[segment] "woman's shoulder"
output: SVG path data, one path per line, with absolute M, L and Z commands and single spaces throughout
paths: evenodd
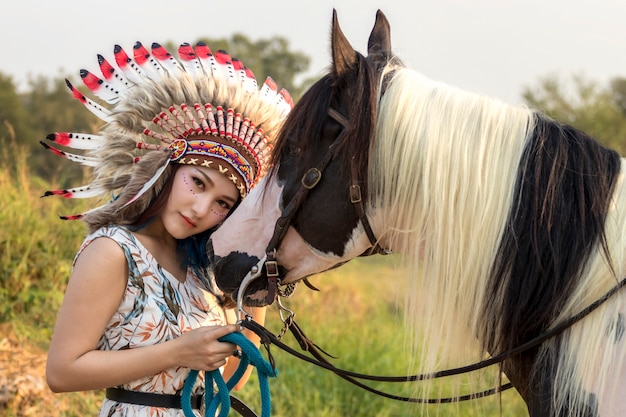
M 104 226 L 89 234 L 84 240 L 81 246 L 81 250 L 88 246 L 94 241 L 104 237 L 115 242 L 124 249 L 129 248 L 135 248 L 138 246 L 135 238 L 130 230 L 122 226 Z
M 113 247 L 118 246 L 122 246 L 129 233 L 124 228 L 117 226 L 104 226 L 89 233 L 84 239 L 81 245 L 79 252 L 81 252 L 98 241 L 98 246 L 108 246 Z
M 130 237 L 132 234 L 128 229 L 122 226 L 116 225 L 111 225 L 107 226 L 104 226 L 97 229 L 90 233 L 86 238 L 86 240 L 93 239 L 100 237 L 109 237 L 115 240 L 126 237 Z
M 131 232 L 125 228 L 120 226 L 104 226 L 90 233 L 83 241 L 76 256 L 77 257 L 86 251 L 91 252 L 95 250 L 103 251 L 112 256 L 115 254 L 122 255 L 131 247 L 136 246 Z

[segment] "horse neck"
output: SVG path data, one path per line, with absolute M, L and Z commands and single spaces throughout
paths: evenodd
M 437 329 L 433 312 L 437 311 L 442 320 L 450 320 L 452 316 L 464 318 L 463 322 L 474 328 L 479 315 L 476 310 L 485 296 L 486 282 L 509 212 L 519 164 L 532 118 L 528 110 L 507 105 L 496 100 L 465 92 L 431 81 L 407 69 L 397 71 L 380 101 L 375 138 L 370 151 L 369 177 L 371 204 L 381 215 L 383 227 L 381 235 L 394 249 L 406 255 L 410 262 L 409 275 L 417 284 L 410 297 L 427 294 L 425 298 L 407 303 L 416 306 L 434 320 L 429 326 Z M 428 274 L 428 279 L 418 280 L 420 274 Z

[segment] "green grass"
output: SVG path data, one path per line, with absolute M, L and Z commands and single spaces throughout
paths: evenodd
M 0 298 L 0 323 L 9 323 L 22 341 L 46 349 L 69 274 L 73 257 L 84 235 L 84 226 L 79 222 L 65 222 L 58 219 L 58 214 L 73 214 L 81 207 L 56 198 L 43 199 L 39 197 L 50 185 L 29 175 L 26 155 L 22 152 L 0 155 Z M 407 375 L 410 356 L 405 347 L 401 300 L 402 294 L 401 280 L 392 265 L 393 257 L 374 256 L 353 261 L 340 268 L 312 278 L 312 282 L 322 290 L 314 293 L 301 284 L 293 296 L 283 302 L 297 313 L 296 319 L 310 339 L 337 359 L 328 358 L 338 367 L 363 373 L 382 375 Z M 421 407 L 376 396 L 352 385 L 330 372 L 300 360 L 272 347 L 271 351 L 279 373 L 278 377 L 270 380 L 273 417 L 314 416 L 323 417 L 356 416 L 381 417 L 422 415 Z M 526 416 L 527 412 L 518 395 L 512 390 L 501 395 L 458 405 L 443 405 L 437 410 L 433 405 L 427 408 L 429 415 L 461 416 Z M 55 401 L 63 411 L 54 415 L 71 416 L 97 415 L 102 395 L 101 391 L 93 393 L 57 394 Z M 254 375 L 247 385 L 235 394 L 259 413 L 261 409 L 257 379 Z M 366 383 L 395 395 L 413 395 L 413 384 Z M 282 327 L 276 309 L 270 308 L 266 325 L 277 334 Z M 288 333 L 283 340 L 295 349 L 299 349 L 292 336 Z M 50 411 L 42 409 L 40 415 L 48 415 Z M 20 159 L 15 159 L 15 155 L 25 155 Z
M 296 312 L 296 320 L 308 337 L 337 359 L 328 358 L 335 366 L 357 372 L 378 375 L 407 375 L 410 371 L 402 315 L 402 280 L 393 266 L 393 259 L 376 257 L 356 259 L 338 269 L 313 278 L 313 283 L 322 291 L 314 293 L 301 284 L 293 296 L 283 303 Z M 273 413 L 276 417 L 316 415 L 325 417 L 356 416 L 389 417 L 400 416 L 437 415 L 437 407 L 432 405 L 423 410 L 420 406 L 381 397 L 358 388 L 329 371 L 298 359 L 272 346 L 271 350 L 279 373 L 277 379 L 270 379 Z M 439 415 L 452 416 L 527 416 L 526 408 L 517 393 L 511 389 L 501 395 L 464 403 L 438 406 Z M 380 383 L 363 381 L 369 385 L 394 395 L 414 396 L 414 383 Z M 252 380 L 236 395 L 250 404 L 256 410 L 260 410 L 257 380 Z M 269 313 L 267 327 L 278 333 L 282 325 L 273 307 Z M 289 332 L 282 340 L 295 349 L 300 349 Z
M 67 210 L 73 210 L 70 204 L 64 205 L 62 201 L 53 198 L 40 199 L 46 187 L 41 180 L 31 177 L 27 168 L 28 157 L 24 151 L 14 144 L 3 149 L 5 153 L 0 156 L 0 251 L 0 322 L 12 322 L 17 332 L 45 346 L 50 337 L 55 318 L 55 314 L 60 304 L 74 254 L 83 236 L 84 226 L 76 222 L 63 222 L 57 216 Z M 8 148 L 12 151 L 11 155 L 6 154 Z M 33 329 L 34 322 L 38 325 Z

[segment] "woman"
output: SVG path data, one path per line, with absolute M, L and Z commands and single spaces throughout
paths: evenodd
M 238 368 L 237 347 L 217 339 L 240 329 L 233 311 L 225 309 L 208 269 L 205 245 L 210 235 L 265 173 L 270 146 L 281 123 L 293 104 L 286 90 L 278 93 L 269 78 L 259 91 L 252 74 L 221 50 L 214 56 L 205 44 L 198 44 L 195 49 L 185 43 L 178 49 L 182 63 L 173 59 L 159 44 L 152 44 L 152 55 L 139 43 L 135 44 L 133 61 L 119 46 L 115 46 L 116 69 L 99 55 L 104 80 L 81 70 L 84 83 L 101 98 L 115 104 L 111 111 L 99 106 L 68 85 L 76 97 L 106 122 L 100 136 L 58 132 L 47 137 L 57 144 L 88 150 L 86 155 L 71 154 L 42 143 L 56 153 L 94 167 L 94 180 L 88 186 L 45 193 L 70 197 L 114 196 L 109 203 L 78 215 L 61 218 L 85 220 L 89 233 L 76 256 L 48 353 L 47 382 L 54 392 L 107 389 L 100 416 L 182 416 L 180 393 L 190 369 L 211 371 L 223 367 L 225 380 Z M 193 389 L 192 404 L 199 408 L 205 383 L 200 377 Z M 254 311 L 256 321 L 264 322 L 264 309 Z M 258 339 L 251 333 L 248 337 L 258 345 Z M 236 389 L 245 383 L 249 370 Z

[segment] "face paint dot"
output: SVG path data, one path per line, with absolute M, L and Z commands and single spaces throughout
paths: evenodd
M 220 213 L 213 209 L 211 209 L 212 213 L 215 215 L 223 218 L 226 217 L 226 213 Z
M 184 172 L 182 175 L 184 183 L 186 184 L 189 190 L 194 196 L 196 199 L 197 197 L 197 196 L 195 192 L 193 190 L 189 181 L 188 180 L 187 176 Z

